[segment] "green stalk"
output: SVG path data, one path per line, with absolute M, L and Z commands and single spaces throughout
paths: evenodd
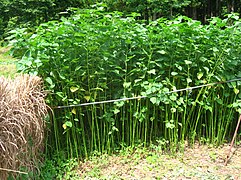
M 144 146 L 145 148 L 148 143 L 147 141 L 148 135 L 149 123 L 150 119 L 149 114 L 149 109 L 151 108 L 150 105 L 150 101 L 146 101 L 146 104 L 147 112 L 145 112 L 146 116 L 145 114 L 145 118 L 144 122 L 145 120 L 144 132 L 145 130 L 144 135 Z
M 82 136 L 82 140 L 83 144 L 84 152 L 85 157 L 88 157 L 88 153 L 86 141 L 87 140 L 86 137 L 85 129 L 84 122 L 84 117 L 83 119 L 80 115 L 81 118 L 79 118 L 81 130 L 82 134 L 81 132 Z M 81 112 L 80 113 L 81 115 Z
M 153 115 L 151 120 L 150 118 L 151 123 L 150 128 L 150 132 L 149 141 L 151 145 L 152 143 L 153 132 L 154 128 L 157 128 L 153 126 L 155 125 L 153 124 L 157 121 L 155 121 L 156 117 L 155 119 L 156 111 L 156 106 L 154 106 L 153 111 Z
M 52 114 L 53 127 L 54 131 L 54 140 L 56 148 L 56 153 L 58 154 L 60 153 L 59 149 L 61 148 L 60 139 L 59 133 L 59 129 L 57 121 L 55 117 L 55 115 L 54 111 L 51 110 Z
M 131 146 L 134 147 L 135 140 L 140 137 L 137 135 L 139 134 L 138 125 L 138 121 L 137 117 L 133 117 L 134 121 L 133 119 L 133 126 L 132 135 Z M 134 109 L 135 113 L 139 113 L 140 105 L 141 102 L 139 101 L 141 100 L 135 100 L 135 104 Z M 136 106 L 136 101 L 137 101 L 137 105 Z M 137 116 L 139 116 L 138 114 Z

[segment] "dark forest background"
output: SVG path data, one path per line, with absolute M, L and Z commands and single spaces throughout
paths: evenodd
M 146 23 L 157 18 L 164 17 L 168 19 L 172 19 L 178 15 L 184 15 L 200 21 L 203 23 L 207 23 L 209 18 L 216 16 L 223 18 L 227 14 L 233 12 L 241 14 L 241 0 L 101 0 L 32 0 L 0 0 L 0 39 L 3 39 L 10 30 L 20 27 L 20 28 L 27 27 L 33 27 L 43 22 L 46 22 L 50 20 L 57 20 L 61 18 L 61 16 L 67 16 L 66 11 L 69 7 L 80 8 L 92 8 L 98 6 L 104 7 L 106 11 L 121 11 L 125 15 L 135 12 L 139 14 L 139 19 L 146 20 Z

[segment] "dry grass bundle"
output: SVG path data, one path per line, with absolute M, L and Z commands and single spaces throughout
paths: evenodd
M 9 170 L 17 170 L 21 167 L 25 167 L 29 170 L 33 169 L 34 163 L 40 151 L 43 147 L 44 125 L 44 121 L 43 119 L 47 113 L 47 107 L 44 100 L 45 95 L 42 90 L 42 82 L 39 77 L 26 75 L 16 77 L 14 80 L 7 79 L 3 77 L 0 77 L 0 179 L 6 179 L 10 172 L 13 173 Z M 17 174 L 12 174 L 15 176 Z

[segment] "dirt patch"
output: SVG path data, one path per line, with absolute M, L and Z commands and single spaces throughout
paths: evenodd
M 10 51 L 11 47 L 0 47 L 0 54 L 2 54 L 6 53 Z
M 17 70 L 16 69 L 16 65 L 15 64 L 11 64 L 3 65 L 0 64 L 0 76 L 10 77 L 14 77 L 15 73 L 16 75 Z
M 9 50 L 9 48 L 6 48 L 0 47 L 0 76 L 10 77 L 14 77 L 17 74 L 16 65 L 17 60 L 12 57 L 11 56 L 7 54 Z
M 81 179 L 232 179 L 237 180 L 241 179 L 241 147 L 237 146 L 232 150 L 233 154 L 227 166 L 224 165 L 229 147 L 228 145 L 216 148 L 205 145 L 201 145 L 196 144 L 193 148 L 186 148 L 184 153 L 178 153 L 174 155 L 169 155 L 157 150 L 138 149 L 138 150 L 132 153 L 113 155 L 110 156 L 106 155 L 95 157 L 81 164 L 78 172 Z

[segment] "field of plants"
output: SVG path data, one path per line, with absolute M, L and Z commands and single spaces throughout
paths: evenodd
M 18 70 L 27 73 L 37 75 L 43 78 L 48 95 L 46 101 L 52 109 L 46 119 L 48 128 L 45 149 L 47 158 L 61 157 L 70 158 L 87 158 L 96 153 L 109 153 L 118 151 L 141 144 L 143 148 L 157 145 L 162 151 L 174 153 L 185 150 L 186 143 L 193 145 L 197 142 L 205 144 L 219 145 L 230 141 L 234 132 L 241 109 L 241 81 L 206 86 L 196 89 L 170 93 L 175 90 L 235 79 L 241 78 L 240 66 L 241 62 L 241 21 L 237 15 L 233 14 L 228 15 L 226 19 L 212 18 L 207 26 L 184 16 L 180 16 L 172 20 L 161 18 L 147 24 L 134 18 L 139 15 L 134 13 L 126 17 L 120 12 L 107 13 L 97 10 L 83 10 L 74 9 L 70 18 L 63 18 L 59 21 L 50 21 L 41 25 L 34 30 L 22 29 L 16 29 L 11 31 L 8 39 L 11 43 L 13 56 L 20 58 L 17 65 Z M 84 106 L 80 104 L 99 102 L 131 97 L 136 97 L 132 100 L 120 101 L 108 103 L 91 104 Z M 240 139 L 240 130 L 237 138 Z

